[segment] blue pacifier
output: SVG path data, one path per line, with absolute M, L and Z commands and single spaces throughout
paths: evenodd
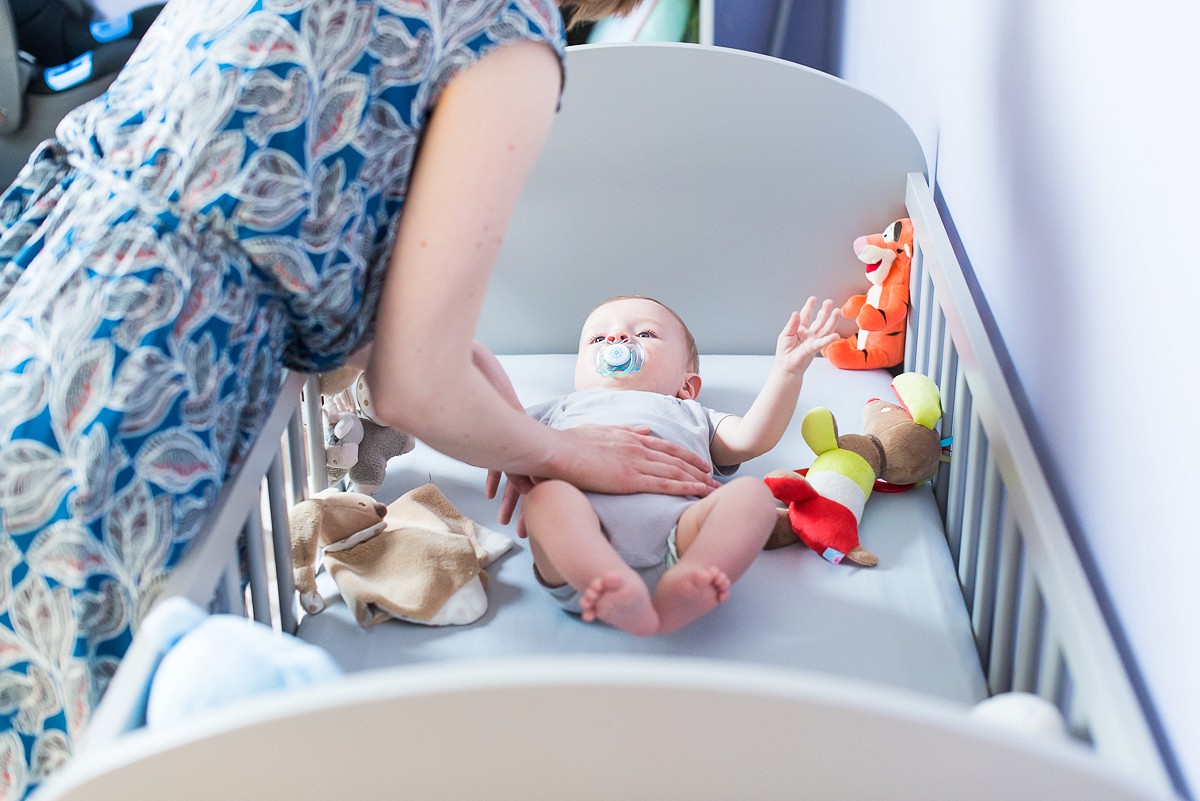
M 630 374 L 639 371 L 645 362 L 646 355 L 642 345 L 636 340 L 624 339 L 618 342 L 612 342 L 596 350 L 594 365 L 596 370 L 600 375 L 618 377 Z

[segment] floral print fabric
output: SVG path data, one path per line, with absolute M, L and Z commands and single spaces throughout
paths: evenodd
M 495 46 L 518 40 L 545 41 L 562 56 L 562 22 L 554 0 L 172 0 L 108 93 L 70 114 L 0 199 L 0 798 L 19 798 L 66 760 L 159 586 L 203 520 L 225 478 L 236 467 L 277 395 L 283 366 L 314 372 L 338 365 L 367 339 L 422 128 L 450 78 Z

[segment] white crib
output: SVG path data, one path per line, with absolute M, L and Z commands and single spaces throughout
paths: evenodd
M 591 303 L 622 290 L 661 296 L 691 323 L 722 409 L 750 393 L 787 312 L 809 294 L 838 299 L 863 290 L 849 242 L 904 215 L 913 218 L 918 237 L 905 368 L 932 376 L 941 389 L 953 456 L 929 487 L 897 499 L 871 499 L 862 532 L 886 557 L 876 573 L 827 564 L 800 547 L 767 553 L 734 589 L 735 597 L 685 639 L 648 643 L 574 621 L 525 591 L 523 557 L 505 557 L 486 619 L 463 629 L 424 629 L 399 622 L 360 632 L 343 609 L 297 622 L 287 546 L 286 507 L 323 484 L 318 426 L 301 424 L 301 376 L 292 375 L 253 455 L 225 489 L 208 527 L 162 592 L 208 603 L 217 592 L 258 619 L 326 646 L 354 673 L 306 692 L 259 698 L 163 732 L 135 728 L 146 668 L 136 642 L 97 711 L 82 752 L 38 796 L 46 799 L 171 798 L 656 798 L 1139 799 L 1172 797 L 1170 774 L 1052 496 L 930 189 L 920 145 L 895 111 L 837 79 L 788 63 L 738 51 L 682 45 L 620 45 L 572 49 L 561 117 L 515 217 L 485 308 L 479 337 L 502 355 L 521 392 L 550 394 L 560 387 L 539 377 L 558 370 Z M 1015 690 L 1034 692 L 1058 705 L 1070 724 L 1073 742 L 1028 737 L 986 725 L 964 714 L 975 699 Z M 459 508 L 489 526 L 479 474 L 420 448 L 393 461 L 385 491 L 393 495 L 432 477 Z M 856 430 L 857 410 L 887 375 L 840 373 L 818 361 L 801 398 L 833 407 L 845 432 Z M 921 596 L 926 584 L 951 587 L 936 600 L 954 615 L 935 631 L 905 630 L 861 598 L 881 586 L 885 603 Z M 792 431 L 775 453 L 744 471 L 804 466 L 811 456 Z M 824 630 L 803 613 L 820 609 L 858 629 Z M 249 576 L 239 568 L 238 542 L 244 543 Z M 910 530 L 933 528 L 927 541 Z

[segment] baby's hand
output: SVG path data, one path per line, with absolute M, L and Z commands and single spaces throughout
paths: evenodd
M 809 297 L 801 311 L 792 313 L 778 339 L 776 355 L 776 364 L 787 372 L 796 375 L 802 375 L 815 357 L 826 347 L 840 337 L 835 328 L 842 312 L 828 299 L 823 302 L 814 320 L 813 313 L 817 303 L 816 297 Z
M 324 397 L 322 402 L 328 414 L 358 414 L 358 409 L 352 388 L 348 388 L 338 393 Z

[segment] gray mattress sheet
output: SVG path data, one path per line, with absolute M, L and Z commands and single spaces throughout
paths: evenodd
M 528 545 L 496 522 L 496 503 L 483 498 L 484 473 L 419 445 L 413 452 L 392 460 L 379 500 L 387 502 L 431 479 L 460 511 L 487 527 L 511 535 L 516 545 L 488 569 L 488 612 L 468 626 L 428 627 L 396 621 L 363 630 L 339 598 L 320 614 L 302 619 L 299 636 L 328 649 L 348 672 L 424 662 L 551 654 L 638 654 L 733 660 L 822 672 L 882 684 L 968 704 L 985 698 L 985 685 L 933 494 L 928 482 L 904 494 L 873 494 L 860 528 L 861 542 L 881 558 L 877 568 L 830 564 L 800 544 L 764 553 L 733 588 L 730 600 L 708 616 L 671 636 L 638 639 L 600 624 L 587 624 L 558 608 L 535 583 Z M 842 433 L 858 431 L 863 404 L 872 397 L 892 398 L 888 373 L 839 371 L 818 358 L 807 375 L 796 417 L 783 441 L 772 452 L 742 466 L 740 475 L 763 475 L 773 469 L 806 467 L 814 458 L 798 431 L 800 419 L 809 408 L 825 405 L 835 413 Z M 718 410 L 744 413 L 770 369 L 771 356 L 704 355 L 702 403 Z M 501 357 L 525 405 L 571 390 L 573 355 L 554 354 Z M 327 597 L 337 590 L 323 573 L 321 586 Z

